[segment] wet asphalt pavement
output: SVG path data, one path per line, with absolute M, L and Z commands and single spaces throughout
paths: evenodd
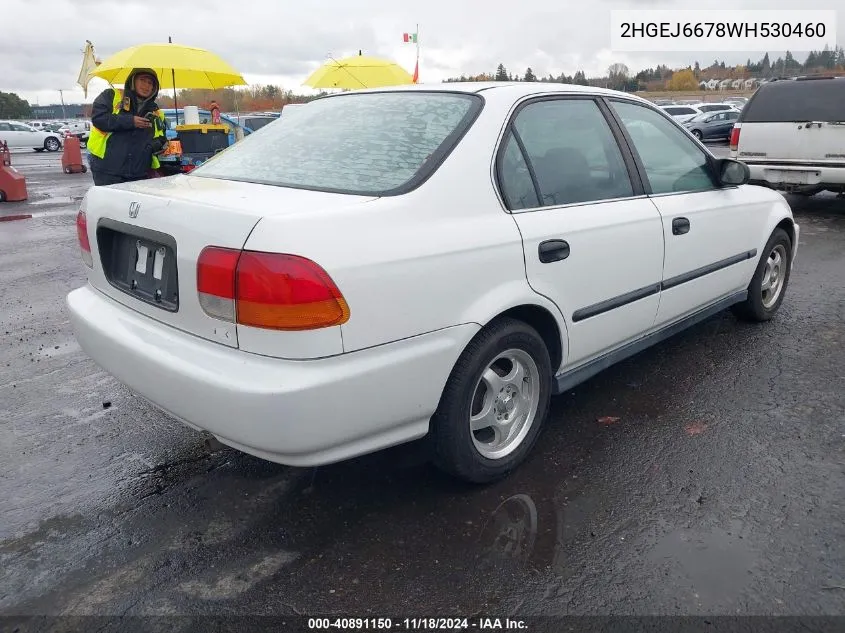
M 800 249 L 785 302 L 777 318 L 766 326 L 743 324 L 726 312 L 614 368 L 553 401 L 552 418 L 530 460 L 507 480 L 482 489 L 454 483 L 427 465 L 420 445 L 407 446 L 330 467 L 300 470 L 267 463 L 223 447 L 145 405 L 90 361 L 75 343 L 64 305 L 65 294 L 85 282 L 74 226 L 76 202 L 90 182 L 90 175 L 62 175 L 58 155 L 15 153 L 14 164 L 29 177 L 31 203 L 0 206 L 0 215 L 32 213 L 31 219 L 0 223 L 0 567 L 0 614 L 311 614 L 366 615 L 575 614 L 845 614 L 845 200 L 826 194 L 809 199 L 789 198 L 802 229 Z

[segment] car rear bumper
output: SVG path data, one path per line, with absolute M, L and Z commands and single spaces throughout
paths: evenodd
M 448 376 L 461 351 L 479 329 L 475 324 L 457 326 L 348 354 L 310 361 L 285 360 L 252 354 L 208 341 L 152 320 L 105 297 L 89 285 L 71 292 L 67 298 L 72 324 L 81 348 L 100 366 L 153 405 L 194 428 L 211 432 L 223 443 L 265 459 L 294 466 L 311 466 L 336 462 L 425 436 Z
M 789 190 L 829 186 L 845 186 L 845 166 L 827 166 L 792 164 L 786 165 L 775 165 L 743 161 L 749 168 L 751 182 Z

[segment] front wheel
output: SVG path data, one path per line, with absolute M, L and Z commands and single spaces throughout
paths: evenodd
M 523 322 L 508 318 L 495 321 L 479 332 L 464 351 L 450 374 L 438 408 L 432 419 L 432 435 L 435 464 L 449 474 L 473 483 L 488 483 L 503 477 L 524 461 L 537 439 L 548 412 L 552 377 L 551 362 L 545 343 L 535 330 Z
M 754 275 L 748 287 L 748 297 L 744 302 L 734 306 L 733 311 L 739 317 L 747 321 L 762 322 L 770 320 L 776 313 L 783 301 L 790 276 L 792 260 L 792 242 L 788 234 L 782 229 L 778 228 L 772 234 L 763 252 Z

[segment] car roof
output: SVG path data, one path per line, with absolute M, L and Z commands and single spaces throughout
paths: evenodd
M 395 92 L 406 92 L 483 93 L 485 99 L 499 99 L 512 100 L 530 96 L 548 94 L 582 94 L 612 96 L 620 96 L 654 106 L 654 103 L 633 94 L 598 87 L 546 82 L 490 82 L 452 82 L 436 84 L 417 84 L 358 90 L 351 92 L 327 95 L 331 97 L 353 94 Z

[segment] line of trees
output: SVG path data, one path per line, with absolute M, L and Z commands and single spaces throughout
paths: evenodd
M 223 112 L 278 111 L 287 103 L 303 103 L 314 99 L 322 95 L 298 95 L 277 85 L 253 85 L 244 89 L 194 90 L 186 89 L 177 91 L 177 101 L 180 108 L 185 105 L 195 105 L 206 109 L 215 100 Z M 0 92 L 0 119 L 26 119 L 33 117 L 31 104 L 14 93 Z M 174 103 L 172 91 L 163 91 L 156 100 L 161 108 L 172 108 Z
M 539 77 L 530 66 L 521 74 L 512 74 L 501 62 L 494 72 L 450 78 L 444 82 L 504 81 L 550 82 L 602 87 L 630 92 L 648 90 L 692 91 L 699 89 L 700 82 L 712 79 L 735 79 L 785 77 L 807 74 L 845 74 L 845 48 L 837 46 L 819 51 L 811 51 L 803 63 L 796 60 L 790 51 L 772 61 L 768 53 L 754 63 L 749 58 L 745 65 L 727 66 L 724 61 L 715 60 L 710 66 L 702 67 L 698 61 L 686 68 L 673 69 L 665 65 L 644 69 L 632 75 L 626 65 L 617 62 L 611 65 L 604 76 L 588 78 L 582 69 L 571 75 L 564 73 Z M 288 103 L 303 103 L 323 95 L 300 95 L 276 85 L 253 85 L 243 89 L 228 88 L 214 91 L 202 90 L 181 90 L 176 94 L 179 106 L 189 104 L 207 108 L 213 99 L 225 111 L 277 111 Z M 16 94 L 0 91 L 0 118 L 15 119 L 32 117 L 31 105 Z M 173 107 L 172 93 L 163 92 L 157 101 L 161 107 Z
M 31 106 L 27 101 L 22 99 L 15 93 L 8 93 L 0 91 L 0 119 L 12 119 L 25 118 L 31 116 Z
M 276 85 L 252 85 L 243 89 L 226 88 L 218 90 L 184 90 L 178 91 L 177 96 L 178 105 L 195 105 L 205 109 L 215 100 L 223 112 L 277 111 L 289 103 L 303 103 L 314 99 L 321 95 L 308 96 L 300 95 Z M 167 108 L 173 107 L 173 100 L 172 93 L 165 92 L 160 95 L 157 101 L 160 107 Z
M 501 82 L 516 81 L 529 81 L 566 83 L 580 85 L 589 85 L 588 81 L 584 72 L 579 70 L 574 75 L 570 76 L 563 73 L 559 75 L 555 76 L 551 74 L 546 77 L 537 77 L 531 67 L 527 68 L 524 75 L 514 74 L 508 71 L 503 64 L 499 64 L 494 73 L 482 73 L 475 75 L 466 75 L 464 74 L 459 77 L 445 79 L 443 83 L 503 81 Z
M 697 90 L 700 82 L 714 78 L 723 79 L 731 78 L 736 79 L 781 77 L 822 73 L 845 74 L 845 48 L 838 46 L 833 49 L 826 47 L 823 51 L 811 51 L 804 62 L 798 62 L 790 51 L 772 62 L 768 53 L 755 63 L 749 59 L 745 65 L 727 66 L 724 61 L 715 60 L 710 66 L 703 68 L 697 60 L 693 66 L 681 69 L 673 69 L 666 65 L 641 70 L 632 76 L 625 64 L 617 63 L 611 65 L 604 76 L 587 78 L 581 69 L 571 76 L 564 73 L 557 75 L 550 74 L 546 77 L 538 77 L 530 66 L 523 75 L 510 73 L 501 62 L 494 73 L 483 73 L 476 75 L 465 75 L 444 80 L 448 82 L 475 81 L 531 81 L 564 83 L 605 87 L 629 92 L 645 90 Z

